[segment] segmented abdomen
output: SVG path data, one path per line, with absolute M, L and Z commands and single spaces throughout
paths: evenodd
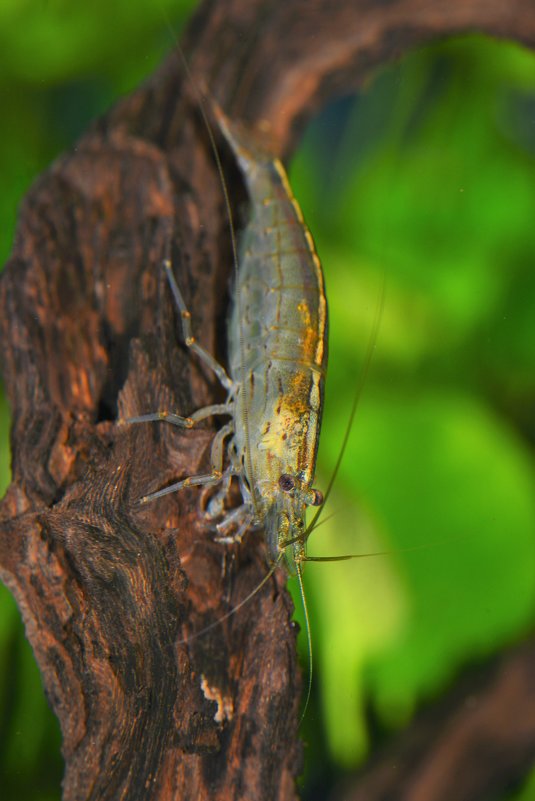
M 282 166 L 276 161 L 255 159 L 244 169 L 251 199 L 251 218 L 241 238 L 236 298 L 229 326 L 229 357 L 232 377 L 241 387 L 237 400 L 236 441 L 240 452 L 246 452 L 248 437 L 251 453 L 248 481 L 259 485 L 261 494 L 264 485 L 267 495 L 282 473 L 300 476 L 307 485 L 313 478 L 319 433 L 327 355 L 326 344 L 327 312 L 321 267 L 315 252 L 313 242 L 289 187 Z

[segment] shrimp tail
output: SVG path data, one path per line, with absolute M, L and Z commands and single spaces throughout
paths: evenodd
M 236 121 L 231 121 L 216 101 L 212 97 L 209 101 L 214 116 L 220 129 L 238 162 L 241 169 L 247 176 L 256 165 L 264 165 L 273 162 L 274 156 L 259 135 L 248 129 L 242 124 Z

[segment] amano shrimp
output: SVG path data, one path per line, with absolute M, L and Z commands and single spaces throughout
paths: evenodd
M 233 304 L 228 326 L 229 375 L 206 350 L 197 344 L 191 330 L 190 317 L 168 260 L 163 264 L 182 320 L 184 341 L 215 373 L 227 393 L 226 403 L 207 406 L 185 417 L 163 411 L 132 418 L 128 422 L 164 421 L 190 428 L 211 415 L 228 415 L 230 420 L 215 434 L 211 449 L 211 473 L 188 477 L 141 499 L 146 502 L 189 486 L 221 486 L 207 508 L 209 516 L 221 515 L 232 477 L 238 476 L 243 503 L 216 525 L 221 539 L 239 540 L 250 527 L 263 527 L 273 568 L 285 557 L 287 569 L 301 578 L 301 564 L 307 559 L 305 550 L 308 532 L 305 522 L 306 507 L 322 505 L 323 494 L 313 486 L 322 412 L 327 355 L 327 307 L 322 269 L 310 234 L 291 190 L 282 164 L 253 143 L 214 105 L 216 119 L 241 168 L 250 200 L 250 218 L 240 238 Z M 225 442 L 229 465 L 224 467 Z

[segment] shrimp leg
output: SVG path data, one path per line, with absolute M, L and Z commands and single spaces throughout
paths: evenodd
M 162 496 L 179 491 L 184 488 L 194 486 L 214 486 L 223 482 L 223 486 L 211 503 L 218 499 L 216 506 L 222 508 L 224 497 L 227 493 L 231 478 L 235 474 L 235 470 L 232 466 L 223 472 L 224 441 L 233 431 L 233 423 L 228 423 L 219 430 L 213 440 L 211 448 L 211 455 L 212 469 L 211 473 L 188 477 L 167 487 L 143 497 L 140 502 L 144 504 Z M 168 419 L 152 415 L 145 415 L 141 418 L 132 419 L 131 422 L 144 422 L 148 420 Z M 206 407 L 198 412 L 206 412 L 214 407 Z M 168 421 L 174 423 L 173 419 Z
M 254 521 L 254 512 L 251 504 L 244 503 L 228 514 L 222 522 L 216 525 L 218 536 L 215 538 L 216 542 L 228 544 L 241 542 L 244 535 L 251 527 Z M 230 534 L 226 533 L 231 530 L 234 526 L 237 526 L 235 533 Z
M 219 471 L 214 471 L 211 473 L 188 477 L 151 494 L 144 496 L 139 500 L 142 505 L 164 496 L 193 486 L 214 486 L 225 480 L 227 476 L 227 472 L 223 473 Z
M 211 416 L 218 415 L 233 415 L 231 407 L 226 404 L 214 404 L 204 407 L 192 413 L 189 417 L 185 417 L 166 411 L 160 411 L 127 418 L 123 421 L 129 424 L 151 422 L 156 422 L 160 421 L 170 423 L 176 426 L 191 429 L 197 423 Z
M 185 304 L 183 297 L 172 271 L 172 266 L 169 259 L 164 259 L 163 265 L 180 316 L 184 341 L 187 347 L 193 350 L 199 357 L 214 373 L 222 385 L 229 393 L 235 389 L 234 383 L 225 370 L 212 356 L 209 352 L 197 343 L 192 331 L 191 322 L 191 315 Z M 220 414 L 233 416 L 233 409 L 229 402 L 222 404 L 213 404 L 202 408 L 185 417 L 164 410 L 131 417 L 123 421 L 127 423 L 139 423 L 164 421 L 183 428 L 193 428 L 195 424 L 211 416 Z
M 211 450 L 212 469 L 210 473 L 188 477 L 141 498 L 140 503 L 145 504 L 156 499 L 192 486 L 216 486 L 222 483 L 222 488 L 212 503 L 212 510 L 223 509 L 224 498 L 228 492 L 230 481 L 236 470 L 232 465 L 223 472 L 224 442 L 234 431 L 233 422 L 229 422 L 218 431 L 213 440 Z M 222 366 L 201 346 L 197 344 L 191 328 L 191 316 L 172 272 L 171 262 L 167 259 L 162 263 L 180 316 L 185 345 L 195 352 L 199 357 L 214 373 L 222 385 L 230 395 L 235 391 L 235 385 Z M 166 422 L 176 426 L 189 429 L 208 417 L 216 415 L 228 415 L 233 418 L 234 412 L 232 403 L 229 399 L 226 403 L 212 404 L 197 410 L 187 417 L 163 410 L 127 418 L 124 423 Z
M 173 273 L 170 259 L 164 259 L 163 266 L 181 319 L 183 336 L 185 345 L 198 355 L 201 360 L 212 370 L 224 388 L 229 391 L 233 389 L 234 383 L 225 370 L 214 358 L 208 351 L 198 344 L 192 331 L 191 322 L 191 315 L 186 305 Z

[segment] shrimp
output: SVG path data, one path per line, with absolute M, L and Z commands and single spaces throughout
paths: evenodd
M 208 506 L 208 515 L 214 517 L 221 512 L 233 475 L 239 479 L 243 503 L 216 525 L 222 541 L 239 540 L 249 528 L 264 528 L 269 556 L 274 566 L 284 558 L 289 572 L 300 574 L 300 564 L 306 560 L 305 544 L 309 532 L 305 523 L 306 508 L 323 504 L 323 493 L 312 487 L 319 439 L 327 358 L 327 307 L 322 269 L 311 235 L 291 190 L 282 164 L 257 146 L 213 104 L 215 117 L 241 168 L 250 199 L 250 217 L 240 240 L 233 305 L 228 324 L 229 375 L 196 341 L 192 333 L 190 316 L 168 260 L 163 264 L 181 317 L 185 343 L 211 368 L 227 392 L 226 402 L 205 407 L 186 418 L 163 411 L 128 419 L 132 423 L 163 420 L 189 429 L 211 415 L 228 415 L 231 420 L 216 433 L 211 448 L 212 473 L 191 476 L 143 498 L 143 503 L 190 486 L 222 486 Z M 223 469 L 225 440 L 229 465 Z
M 280 161 L 263 150 L 212 101 L 211 106 L 219 127 L 239 164 L 250 199 L 249 219 L 241 235 L 239 252 L 235 242 L 231 208 L 211 127 L 206 122 L 219 171 L 228 214 L 236 269 L 233 304 L 228 322 L 228 349 L 229 373 L 195 339 L 191 326 L 191 317 L 173 273 L 169 259 L 163 265 L 181 319 L 184 343 L 212 370 L 227 393 L 225 403 L 206 406 L 185 417 L 164 411 L 131 418 L 127 422 L 165 421 L 189 429 L 212 415 L 227 415 L 230 419 L 214 436 L 211 448 L 211 473 L 190 476 L 142 498 L 143 504 L 190 486 L 220 486 L 207 508 L 207 518 L 224 517 L 216 525 L 219 542 L 239 541 L 246 532 L 257 527 L 264 531 L 271 566 L 257 586 L 226 614 L 183 641 L 201 636 L 246 605 L 265 585 L 282 562 L 298 580 L 308 644 L 308 685 L 301 721 L 306 713 L 312 689 L 313 665 L 311 630 L 302 572 L 305 561 L 328 562 L 383 555 L 379 553 L 330 556 L 309 556 L 305 548 L 338 473 L 375 347 L 384 296 L 384 285 L 364 364 L 356 390 L 338 458 L 325 494 L 313 486 L 322 415 L 327 361 L 328 314 L 323 274 L 313 241 Z M 238 478 L 243 504 L 225 514 L 225 503 L 233 476 Z M 318 507 L 310 525 L 306 526 L 307 507 Z M 225 446 L 228 466 L 224 467 Z
M 321 265 L 299 207 L 293 196 L 282 164 L 257 149 L 252 150 L 238 130 L 218 111 L 219 124 L 241 167 L 251 200 L 251 217 L 242 235 L 235 301 L 229 323 L 229 349 L 230 371 L 237 388 L 234 403 L 234 443 L 243 468 L 244 484 L 254 512 L 254 520 L 265 528 L 269 555 L 275 562 L 283 552 L 290 572 L 304 559 L 305 510 L 307 506 L 319 506 L 323 500 L 322 494 L 312 487 L 319 439 L 327 361 L 327 306 Z

